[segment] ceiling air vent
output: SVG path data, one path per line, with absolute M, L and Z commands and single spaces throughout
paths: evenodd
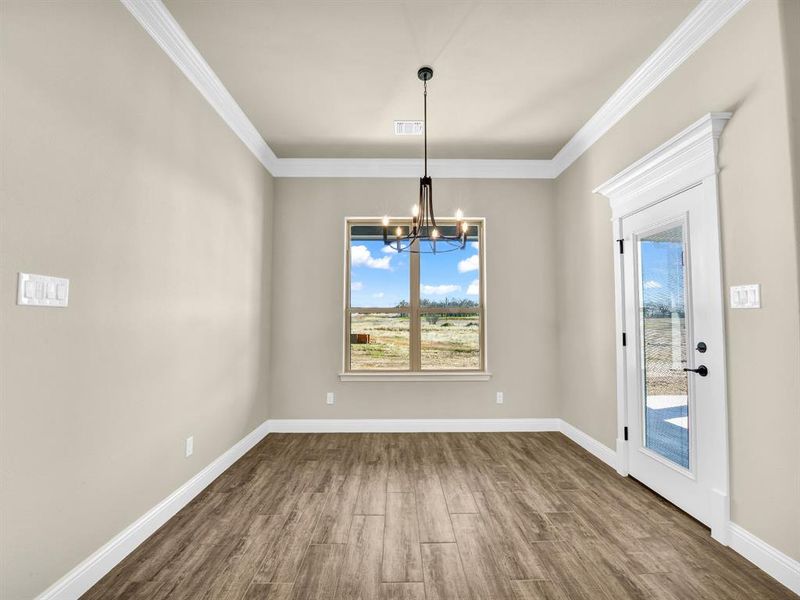
M 394 120 L 394 134 L 400 136 L 409 136 L 422 135 L 424 131 L 424 125 L 423 121 L 413 120 Z

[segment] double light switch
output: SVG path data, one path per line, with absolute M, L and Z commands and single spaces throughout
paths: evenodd
M 18 292 L 17 305 L 64 307 L 68 306 L 69 292 L 69 279 L 34 274 L 18 273 Z

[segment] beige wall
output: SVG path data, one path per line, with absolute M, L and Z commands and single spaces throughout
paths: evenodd
M 553 185 L 551 181 L 475 180 L 436 180 L 434 190 L 437 213 L 450 216 L 459 205 L 467 215 L 486 217 L 488 358 L 493 377 L 489 382 L 449 383 L 412 383 L 338 382 L 342 361 L 343 220 L 348 216 L 408 215 L 418 193 L 417 179 L 280 179 L 276 181 L 274 244 L 281 250 L 274 255 L 273 318 L 270 418 L 470 418 L 553 417 L 558 414 L 556 370 L 555 243 Z M 336 392 L 336 405 L 325 405 L 325 393 Z M 505 404 L 496 405 L 495 391 L 504 391 Z
M 796 237 L 788 128 L 787 101 L 778 4 L 772 0 L 757 0 L 747 6 L 557 180 L 557 222 L 560 258 L 558 287 L 562 417 L 612 448 L 616 437 L 613 270 L 610 213 L 607 201 L 590 190 L 709 111 L 731 111 L 735 113 L 720 140 L 720 190 L 725 285 L 761 283 L 763 308 L 753 311 L 726 311 L 730 428 L 732 520 L 794 558 L 800 558 L 800 337 Z M 574 377 L 574 363 L 582 365 L 582 377 Z
M 782 37 L 785 59 L 784 68 L 787 80 L 787 100 L 789 108 L 790 130 L 795 203 L 796 207 L 795 214 L 798 240 L 800 240 L 800 1 L 794 0 L 783 0 L 780 4 L 781 11 Z M 798 259 L 798 277 L 800 280 L 800 243 L 797 247 Z
M 26 600 L 41 592 L 260 424 L 266 417 L 268 279 L 272 181 L 256 160 L 119 2 L 10 2 L 2 1 L 2 119 L 0 126 L 2 156 L 0 318 L 2 500 L 0 598 Z M 64 310 L 15 306 L 16 271 L 66 276 L 71 280 L 70 306 Z M 195 454 L 184 459 L 184 438 L 194 434 Z

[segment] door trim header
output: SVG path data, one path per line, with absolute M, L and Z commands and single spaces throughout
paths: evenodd
M 707 177 L 714 175 L 718 172 L 717 152 L 719 136 L 733 113 L 717 112 L 707 114 L 681 132 L 599 186 L 593 191 L 608 198 L 612 211 L 612 217 L 616 219 L 640 210 L 650 204 L 697 184 Z

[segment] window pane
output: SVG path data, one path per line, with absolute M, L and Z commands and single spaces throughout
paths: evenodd
M 480 300 L 480 251 L 477 225 L 471 225 L 465 249 L 455 248 L 442 243 L 437 243 L 437 253 L 431 253 L 432 246 L 426 242 L 421 243 L 420 266 L 420 307 L 442 307 L 447 306 L 478 307 Z M 445 235 L 455 234 L 455 228 L 452 232 L 446 227 L 440 227 Z
M 684 468 L 689 468 L 689 403 L 687 374 L 682 370 L 686 363 L 685 279 L 683 226 L 679 225 L 642 238 L 639 243 L 640 273 L 640 301 L 643 371 L 643 387 L 645 422 L 645 446 Z
M 351 230 L 350 255 L 350 307 L 384 307 L 407 306 L 409 299 L 409 255 L 405 253 L 398 254 L 389 246 L 384 246 L 381 227 L 372 225 L 352 225 Z
M 480 354 L 480 313 L 458 314 L 434 313 L 423 313 L 421 317 L 421 349 L 422 369 L 429 370 L 479 369 L 481 365 Z
M 386 313 L 376 314 L 352 313 L 351 318 L 350 345 L 350 370 L 406 370 L 410 369 L 409 356 L 409 319 L 408 314 L 398 313 Z

